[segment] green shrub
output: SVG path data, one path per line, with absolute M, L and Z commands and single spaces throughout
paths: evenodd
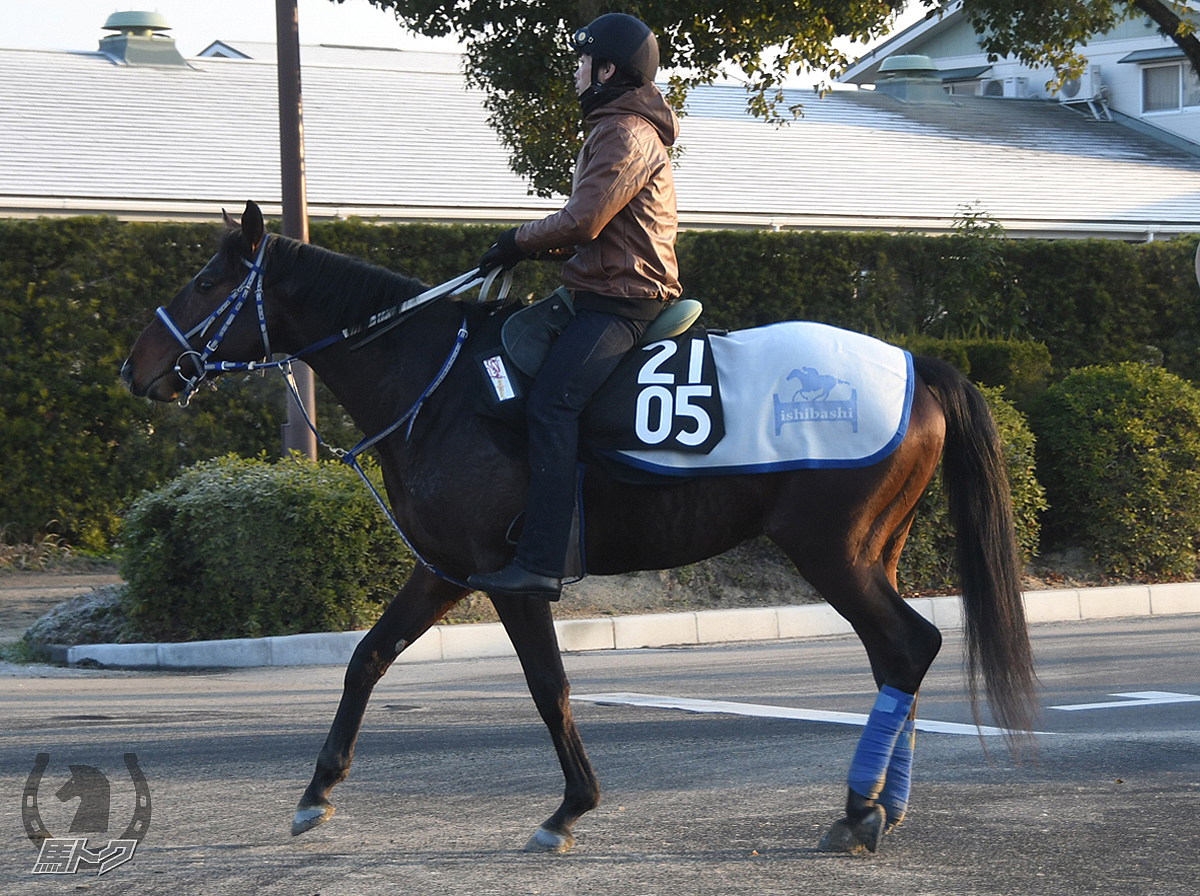
M 894 340 L 897 344 L 914 354 L 938 358 L 952 365 L 970 378 L 971 368 L 966 339 L 948 339 L 922 334 L 909 334 Z
M 1039 439 L 1039 470 L 1050 504 L 1045 526 L 1048 543 L 1081 546 L 1107 575 L 1125 578 L 1177 579 L 1195 574 L 1197 541 L 1200 536 L 1200 392 L 1178 376 L 1158 368 L 1130 362 L 1114 367 L 1081 368 L 1045 392 L 1034 411 L 1033 424 Z
M 273 463 L 229 456 L 194 465 L 168 484 L 139 496 L 124 522 L 122 572 L 128 584 L 122 604 L 141 638 L 159 640 L 188 640 L 266 636 L 362 628 L 374 622 L 412 570 L 414 560 L 355 472 L 339 461 L 316 463 L 294 458 Z M 380 488 L 379 470 L 370 466 L 369 473 Z
M 981 387 L 997 425 L 1004 448 L 1014 508 L 1014 521 L 1018 543 L 1023 556 L 1028 559 L 1037 553 L 1040 531 L 1040 515 L 1047 507 L 1045 491 L 1035 475 L 1035 437 L 1023 414 L 1005 398 L 1001 388 Z M 952 528 L 939 465 L 938 473 L 918 504 L 913 525 L 899 564 L 898 577 L 902 592 L 947 590 L 957 588 L 954 533 Z
M 1050 352 L 1043 343 L 1027 340 L 991 337 L 955 338 L 942 338 L 926 335 L 911 335 L 898 338 L 896 342 L 912 352 L 939 358 L 955 366 L 977 384 L 992 387 L 1003 387 L 1007 398 L 1023 409 L 1048 386 L 1052 370 Z
M 1048 386 L 1052 368 L 1050 352 L 1043 343 L 1025 340 L 985 338 L 967 341 L 967 346 L 972 380 L 980 385 L 1004 388 L 1006 397 L 1023 409 Z

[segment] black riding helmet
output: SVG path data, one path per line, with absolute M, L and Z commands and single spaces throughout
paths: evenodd
M 655 36 L 648 26 L 634 16 L 621 13 L 609 13 L 599 17 L 573 34 L 572 47 L 576 52 L 589 55 L 595 60 L 605 60 L 612 63 L 618 70 L 638 86 L 654 80 L 659 62 L 659 48 Z M 592 77 L 593 88 L 598 86 L 594 71 Z

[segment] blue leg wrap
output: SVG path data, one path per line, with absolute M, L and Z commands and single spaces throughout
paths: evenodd
M 915 740 L 915 730 L 914 719 L 908 718 L 905 722 L 895 746 L 886 775 L 886 782 L 878 801 L 885 809 L 888 826 L 898 824 L 905 816 L 911 785 L 911 773 Z
M 885 685 L 880 691 L 856 750 L 848 775 L 848 787 L 856 793 L 870 800 L 877 800 L 882 792 L 899 736 L 916 697 Z

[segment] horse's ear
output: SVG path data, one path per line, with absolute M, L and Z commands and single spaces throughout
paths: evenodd
M 248 201 L 242 215 L 241 225 L 242 235 L 252 252 L 257 250 L 265 234 L 265 224 L 260 208 L 252 201 Z
M 223 207 L 222 211 L 223 223 L 228 230 L 234 230 L 239 229 L 238 223 L 229 215 L 227 211 Z

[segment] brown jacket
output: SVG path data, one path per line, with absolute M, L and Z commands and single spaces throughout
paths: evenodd
M 675 245 L 677 230 L 676 193 L 667 148 L 678 138 L 679 122 L 656 86 L 651 83 L 623 94 L 593 110 L 584 123 L 592 128 L 577 160 L 571 197 L 561 210 L 541 220 L 523 224 L 516 234 L 517 247 L 529 253 L 574 246 L 575 253 L 562 267 L 562 281 L 569 289 L 616 298 L 669 300 L 680 296 Z

